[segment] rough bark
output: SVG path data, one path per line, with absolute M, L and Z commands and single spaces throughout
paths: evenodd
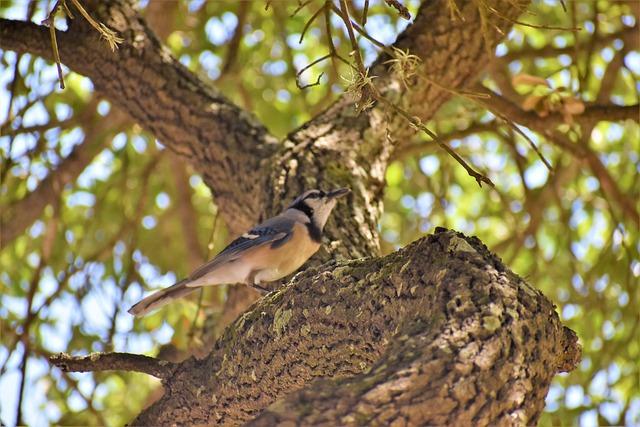
M 562 326 L 551 302 L 504 266 L 477 239 L 442 230 L 386 257 L 327 264 L 305 271 L 277 293 L 269 294 L 231 326 L 208 357 L 186 360 L 165 383 L 165 396 L 133 421 L 137 425 L 186 424 L 237 424 L 251 420 L 267 406 L 273 404 L 253 422 L 258 425 L 273 425 L 290 421 L 305 425 L 389 425 L 457 425 L 534 424 L 544 407 L 544 397 L 555 373 L 575 368 L 580 353 L 575 334 Z

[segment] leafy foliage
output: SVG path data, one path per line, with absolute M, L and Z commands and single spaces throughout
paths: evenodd
M 639 325 L 640 239 L 638 225 L 631 212 L 640 210 L 640 131 L 637 120 L 611 119 L 605 112 L 592 121 L 582 119 L 593 105 L 638 105 L 640 58 L 637 33 L 638 9 L 632 2 L 584 1 L 568 3 L 566 13 L 558 2 L 536 1 L 497 49 L 495 61 L 482 77 L 485 86 L 503 95 L 521 110 L 549 121 L 546 127 L 565 135 L 570 144 L 561 144 L 544 130 L 514 126 L 479 98 L 457 95 L 426 126 L 496 184 L 495 188 L 480 187 L 453 159 L 422 134 L 400 145 L 386 174 L 385 212 L 380 224 L 384 251 L 391 251 L 442 225 L 478 236 L 517 272 L 555 301 L 565 323 L 577 332 L 585 349 L 580 369 L 559 378 L 550 390 L 542 425 L 640 423 Z M 199 346 L 207 329 L 221 330 L 227 289 L 206 290 L 200 308 L 198 295 L 135 322 L 125 310 L 147 290 L 166 286 L 221 249 L 229 239 L 207 187 L 180 160 L 98 96 L 89 80 L 64 68 L 66 90 L 58 90 L 57 68 L 37 57 L 5 51 L 0 58 L 1 171 L 0 208 L 8 213 L 19 209 L 23 200 L 75 158 L 71 154 L 89 146 L 81 175 L 53 189 L 53 198 L 37 220 L 0 251 L 0 389 L 8 391 L 0 403 L 2 423 L 101 425 L 123 425 L 158 393 L 158 383 L 142 375 L 122 373 L 68 374 L 50 368 L 45 357 L 54 352 L 84 353 L 111 350 L 145 353 L 184 351 Z M 334 57 L 297 72 L 331 51 L 325 36 L 330 26 L 337 55 L 351 59 L 349 34 L 334 13 L 326 25 L 324 12 L 306 26 L 325 2 L 262 3 L 150 1 L 144 7 L 148 19 L 174 55 L 190 69 L 214 83 L 228 98 L 257 115 L 279 137 L 313 117 L 346 89 L 352 67 Z M 366 32 L 388 46 L 408 23 L 382 1 L 367 3 Z M 0 16 L 41 22 L 49 14 L 54 2 L 2 1 Z M 381 49 L 362 36 L 357 36 L 365 64 L 371 63 Z M 364 1 L 350 3 L 358 23 L 363 23 Z M 413 17 L 419 2 L 393 2 L 407 7 Z M 553 168 L 549 172 L 532 142 Z

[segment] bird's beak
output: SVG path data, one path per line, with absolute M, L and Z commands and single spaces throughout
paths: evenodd
M 341 188 L 330 191 L 326 196 L 330 199 L 339 198 L 344 196 L 351 192 L 352 191 L 348 188 Z

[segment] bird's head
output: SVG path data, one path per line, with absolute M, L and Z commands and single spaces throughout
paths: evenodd
M 295 199 L 289 207 L 289 209 L 296 209 L 302 212 L 320 229 L 324 227 L 331 212 L 335 206 L 338 198 L 342 197 L 349 193 L 351 189 L 345 188 L 340 188 L 327 192 L 315 189 L 306 191 Z

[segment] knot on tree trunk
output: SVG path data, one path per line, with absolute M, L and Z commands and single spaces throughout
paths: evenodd
M 478 239 L 441 229 L 386 257 L 327 264 L 301 272 L 289 284 L 262 299 L 230 326 L 206 359 L 185 361 L 165 383 L 165 396 L 139 416 L 135 424 L 190 423 L 237 424 L 251 420 L 256 425 L 271 425 L 293 421 L 304 424 L 430 424 L 441 425 L 534 424 L 542 410 L 549 384 L 556 372 L 574 369 L 581 353 L 574 333 L 562 325 L 551 301 L 508 269 Z

